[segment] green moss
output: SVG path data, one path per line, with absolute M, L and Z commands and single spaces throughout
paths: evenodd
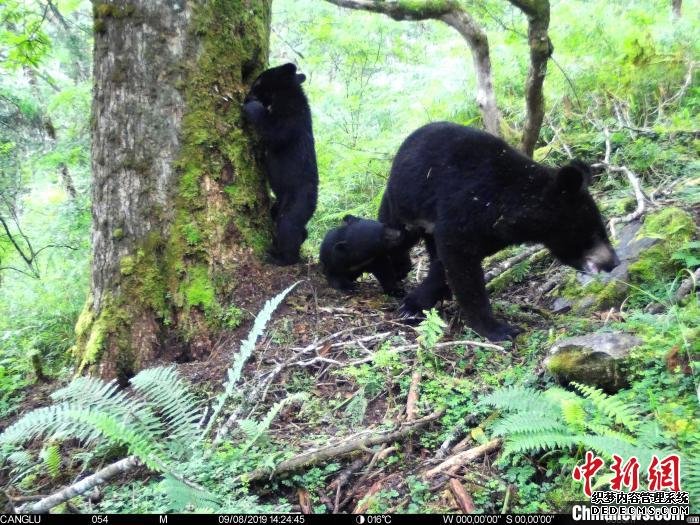
M 600 276 L 596 276 L 593 281 L 583 287 L 577 280 L 576 275 L 572 274 L 565 282 L 560 292 L 563 297 L 574 300 L 579 300 L 585 297 L 589 299 L 586 303 L 578 306 L 584 309 L 602 310 L 608 309 L 621 303 L 629 293 L 629 287 L 623 282 L 617 280 L 613 280 L 609 282 L 604 282 Z
M 695 237 L 696 228 L 693 218 L 688 212 L 676 207 L 670 207 L 648 215 L 636 238 L 653 238 L 660 239 L 659 243 L 642 253 L 639 259 L 630 265 L 629 270 L 631 283 L 640 284 L 652 283 L 658 281 L 663 282 L 674 278 L 677 272 L 683 268 L 680 261 L 672 259 L 672 254 L 689 241 Z
M 136 7 L 130 4 L 122 6 L 106 3 L 98 3 L 94 5 L 94 13 L 95 17 L 100 18 L 112 17 L 113 18 L 124 18 L 132 16 L 136 12 Z
M 443 13 L 447 10 L 451 8 L 454 3 L 452 0 L 399 0 L 398 5 L 401 10 L 411 12 L 413 16 L 420 17 L 424 17 L 437 16 Z
M 94 319 L 92 308 L 93 299 L 91 295 L 87 300 L 80 314 L 76 323 L 75 330 L 75 334 L 77 339 L 83 338 L 88 332 L 91 326 Z
M 124 230 L 121 228 L 116 228 L 112 233 L 112 238 L 115 240 L 120 240 L 124 238 Z
M 194 222 L 186 223 L 182 228 L 182 233 L 187 243 L 192 246 L 199 244 L 202 240 L 202 234 L 198 227 Z
M 549 372 L 554 375 L 564 374 L 581 367 L 585 367 L 590 353 L 576 350 L 561 350 L 547 359 L 546 366 Z
M 120 272 L 123 276 L 127 276 L 132 274 L 134 270 L 135 264 L 135 260 L 133 256 L 125 256 L 120 259 Z
M 105 341 L 108 331 L 107 319 L 110 313 L 103 310 L 103 315 L 93 323 L 88 340 L 87 340 L 78 371 L 81 372 L 85 367 L 98 362 L 104 348 Z
M 192 307 L 197 306 L 201 307 L 205 310 L 211 310 L 216 303 L 214 286 L 209 278 L 208 269 L 204 266 L 195 266 L 187 269 L 187 280 L 184 284 L 184 295 L 187 305 Z

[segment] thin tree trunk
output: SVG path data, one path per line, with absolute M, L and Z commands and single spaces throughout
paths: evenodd
M 672 6 L 673 20 L 677 20 L 681 18 L 682 0 L 672 0 Z
M 526 85 L 526 120 L 521 141 L 521 150 L 529 156 L 532 156 L 538 139 L 544 116 L 544 104 L 543 85 L 547 70 L 547 63 L 553 52 L 553 47 L 548 35 L 548 29 L 550 17 L 550 8 L 548 0 L 508 0 L 519 9 L 528 17 L 528 42 L 530 50 L 530 63 Z
M 366 11 L 383 14 L 397 21 L 420 21 L 432 19 L 441 21 L 457 30 L 466 41 L 471 51 L 476 75 L 477 86 L 476 99 L 480 109 L 485 129 L 496 136 L 501 136 L 500 122 L 501 116 L 497 106 L 492 79 L 490 55 L 487 35 L 471 15 L 456 1 L 448 0 L 437 2 L 428 0 L 424 2 L 402 2 L 394 0 L 325 0 L 339 7 Z
M 125 378 L 156 358 L 171 360 L 185 353 L 196 359 L 206 353 L 224 304 L 235 300 L 236 273 L 257 253 L 262 253 L 269 229 L 267 191 L 253 150 L 242 127 L 241 104 L 248 85 L 267 63 L 271 0 L 114 0 L 94 3 L 94 83 L 92 112 L 93 244 L 91 293 L 76 327 L 78 371 L 98 371 L 102 376 Z

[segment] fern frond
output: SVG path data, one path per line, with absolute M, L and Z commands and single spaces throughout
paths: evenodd
M 566 399 L 561 401 L 561 411 L 563 419 L 570 428 L 578 430 L 584 430 L 586 415 L 581 399 Z
M 189 386 L 179 375 L 174 366 L 152 368 L 141 371 L 131 379 L 130 383 L 136 392 L 141 395 L 149 406 L 158 413 L 160 420 L 166 424 L 171 449 L 179 448 L 178 453 L 183 453 L 191 449 L 192 443 L 200 438 L 200 431 L 198 424 L 202 416 L 202 405 L 193 394 Z
M 203 488 L 189 484 L 174 477 L 166 474 L 161 486 L 170 500 L 173 510 L 178 511 L 192 510 L 200 508 L 205 508 L 209 507 L 215 509 L 221 507 L 221 500 L 215 495 Z
M 577 445 L 577 440 L 568 434 L 555 432 L 544 432 L 536 434 L 528 433 L 512 434 L 506 438 L 503 454 L 507 456 L 514 453 L 538 453 L 544 451 L 562 449 L 567 449 Z
M 62 459 L 59 446 L 54 443 L 43 448 L 40 453 L 40 457 L 42 460 L 44 465 L 52 478 L 56 478 L 60 473 L 60 468 Z
M 267 301 L 262 309 L 255 318 L 253 326 L 245 340 L 241 342 L 240 348 L 234 359 L 232 365 L 227 372 L 227 378 L 224 384 L 224 390 L 216 399 L 212 414 L 206 427 L 202 433 L 202 437 L 208 435 L 226 403 L 234 393 L 236 384 L 242 376 L 243 367 L 254 351 L 257 340 L 263 333 L 274 312 L 287 295 L 299 284 L 299 280 L 271 299 Z
M 494 436 L 509 436 L 513 434 L 543 433 L 549 431 L 565 433 L 567 427 L 550 415 L 552 414 L 519 412 L 518 413 L 505 416 L 493 425 L 492 432 Z
M 552 413 L 558 405 L 545 397 L 541 392 L 530 388 L 514 386 L 500 389 L 495 391 L 481 399 L 479 403 L 493 407 L 504 411 L 515 412 L 525 411 L 529 412 Z
M 273 405 L 262 420 L 257 425 L 256 432 L 249 440 L 243 448 L 242 453 L 244 453 L 251 448 L 256 441 L 268 430 L 273 420 L 284 406 L 293 402 L 304 400 L 308 397 L 306 393 L 300 392 L 291 395 Z
M 626 404 L 616 397 L 607 395 L 600 389 L 587 385 L 571 382 L 575 389 L 592 402 L 596 408 L 612 418 L 615 422 L 624 426 L 632 432 L 638 427 L 639 423 L 638 415 Z

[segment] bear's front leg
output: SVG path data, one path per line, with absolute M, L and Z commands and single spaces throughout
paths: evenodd
M 480 335 L 492 341 L 503 341 L 513 339 L 521 330 L 506 323 L 498 321 L 493 315 L 485 285 L 483 271 L 481 267 L 481 258 L 467 249 L 462 248 L 461 243 L 452 238 L 450 242 L 437 242 L 438 256 L 443 262 L 448 283 L 462 310 L 467 324 Z
M 392 265 L 392 261 L 387 255 L 383 255 L 376 258 L 372 263 L 368 271 L 373 274 L 380 284 L 384 292 L 385 293 L 393 297 L 403 297 L 405 292 L 400 282 Z

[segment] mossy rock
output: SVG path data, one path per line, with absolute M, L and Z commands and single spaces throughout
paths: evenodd
M 620 306 L 633 288 L 629 285 L 640 287 L 657 282 L 671 282 L 682 268 L 680 261 L 672 259 L 672 255 L 682 246 L 695 237 L 696 228 L 692 215 L 682 209 L 675 207 L 670 207 L 649 214 L 643 223 L 636 221 L 630 222 L 620 229 L 617 243 L 615 247 L 621 262 L 611 273 L 593 276 L 579 273 L 572 273 L 561 288 L 560 297 L 555 300 L 551 308 L 556 311 L 565 311 L 570 309 L 579 314 L 594 311 L 604 310 Z
M 632 335 L 620 332 L 616 333 L 597 333 L 563 339 L 559 341 L 551 348 L 550 353 L 544 363 L 545 368 L 563 385 L 573 381 L 601 388 L 609 393 L 613 393 L 628 385 L 627 366 L 628 358 L 632 349 L 642 344 L 642 340 Z

